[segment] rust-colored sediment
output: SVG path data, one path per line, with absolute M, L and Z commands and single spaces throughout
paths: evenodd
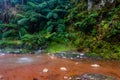
M 102 62 L 98 61 L 92 62 L 76 62 L 71 60 L 65 59 L 55 58 L 57 57 L 46 55 L 9 55 L 5 56 L 0 56 L 0 75 L 1 79 L 0 80 L 69 80 L 69 76 L 76 75 L 80 75 L 86 73 L 98 73 L 113 76 L 118 78 L 118 80 L 120 80 L 120 64 L 117 62 Z M 94 67 L 90 66 L 93 64 L 98 64 L 101 66 L 99 67 Z M 23 60 L 27 60 L 26 57 L 31 59 L 27 61 L 25 61 Z M 62 70 L 59 68 L 64 68 L 68 70 Z M 49 70 L 44 71 L 42 70 L 47 69 Z M 18 61 L 21 60 L 24 62 L 22 62 Z

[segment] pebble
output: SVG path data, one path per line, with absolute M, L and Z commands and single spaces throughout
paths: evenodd
M 51 59 L 55 59 L 57 58 L 53 55 L 51 55 L 50 57 Z
M 44 73 L 48 73 L 46 72 L 50 71 L 46 68 L 44 68 L 43 71 Z
M 4 56 L 6 54 L 3 53 L 1 54 L 0 55 L 0 56 Z
M 80 53 L 80 56 L 84 56 L 84 53 Z
M 73 77 L 69 77 L 69 80 L 73 79 L 71 78 Z
M 96 64 L 92 64 L 91 67 L 100 67 L 100 65 Z
M 76 62 L 75 65 L 76 63 L 76 65 L 80 63 Z
M 66 59 L 66 57 L 64 55 L 62 58 Z
M 0 75 L 0 80 L 4 80 L 4 79 L 3 75 Z
M 64 76 L 64 79 L 68 79 L 68 77 L 66 76 Z
M 42 56 L 37 56 L 35 57 L 40 58 Z
M 49 55 L 52 53 L 47 53 Z
M 65 71 L 67 71 L 67 68 L 63 67 L 61 67 L 60 70 Z
M 70 59 L 73 60 L 72 56 Z
M 81 78 L 77 77 L 76 80 L 81 80 Z
M 77 58 L 81 57 L 79 56 L 78 54 Z

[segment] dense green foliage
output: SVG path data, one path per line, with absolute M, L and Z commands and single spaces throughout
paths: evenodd
M 120 55 L 120 19 L 119 15 L 120 13 L 120 9 L 119 0 L 115 0 L 115 2 L 111 3 L 110 3 L 106 1 L 105 5 L 101 8 L 97 8 L 97 7 L 100 2 L 100 1 L 95 0 L 94 3 L 93 7 L 89 12 L 87 8 L 89 3 L 85 0 L 44 0 L 46 1 L 38 0 L 34 0 L 36 1 L 30 0 L 23 0 L 23 2 L 22 2 L 18 0 L 13 0 L 17 2 L 9 2 L 9 7 L 6 11 L 6 8 L 1 8 L 0 11 L 0 38 L 2 42 L 1 43 L 2 45 L 7 43 L 3 43 L 3 40 L 12 41 L 20 41 L 23 46 L 21 47 L 25 47 L 29 49 L 37 49 L 40 47 L 44 48 L 49 52 L 53 52 L 73 50 L 77 50 L 83 52 L 81 51 L 88 53 L 88 55 L 100 56 L 104 58 L 111 59 L 109 58 L 115 59 L 119 59 Z M 0 4 L 2 3 L 1 1 Z

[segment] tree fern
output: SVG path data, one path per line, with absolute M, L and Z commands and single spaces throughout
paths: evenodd
M 28 21 L 30 19 L 26 18 L 23 18 L 18 21 L 18 25 L 25 25 Z
M 22 27 L 21 29 L 20 27 L 19 33 L 19 37 L 22 38 L 22 36 L 23 36 L 28 33 L 26 29 Z
M 7 28 L 5 27 L 10 28 L 14 28 L 18 25 L 14 24 L 10 23 L 11 24 L 0 24 L 1 29 L 2 28 Z
M 61 33 L 65 31 L 65 25 L 63 24 L 58 24 L 57 30 L 60 34 Z
M 47 27 L 46 31 L 48 32 L 52 32 L 52 31 L 54 27 L 55 26 L 51 25 Z
M 22 14 L 17 13 L 16 16 L 16 17 L 21 18 L 26 17 Z
M 3 32 L 2 37 L 3 38 L 7 38 L 5 37 L 11 36 L 9 35 L 13 33 L 13 30 L 9 30 L 5 32 Z
M 28 2 L 28 6 L 29 5 L 34 8 L 38 7 L 37 6 L 36 4 L 32 2 Z
M 46 19 L 52 19 L 50 18 L 57 19 L 58 18 L 58 14 L 57 13 L 49 12 L 46 17 L 48 18 Z

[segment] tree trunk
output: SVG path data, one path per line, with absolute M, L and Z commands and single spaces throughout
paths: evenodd
M 6 11 L 7 7 L 7 2 L 8 1 L 4 0 L 4 8 Z
M 92 0 L 88 0 L 88 11 L 90 11 L 93 5 L 93 1 Z

